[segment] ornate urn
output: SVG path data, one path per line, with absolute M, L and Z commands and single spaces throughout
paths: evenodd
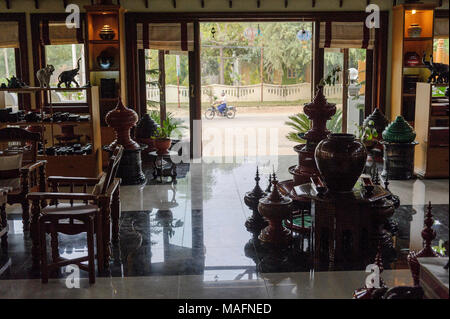
M 387 142 L 396 143 L 410 143 L 414 141 L 416 134 L 411 126 L 406 122 L 402 116 L 397 116 L 394 122 L 388 125 L 382 133 L 383 140 Z
M 270 224 L 262 230 L 258 238 L 263 242 L 269 243 L 278 246 L 288 245 L 291 240 L 290 232 L 291 231 L 284 227 L 282 221 L 290 216 L 292 209 L 292 199 L 282 196 L 279 192 L 277 186 L 278 182 L 274 173 L 272 182 L 273 186 L 272 192 L 266 197 L 259 199 L 258 210 L 259 212 Z
M 336 105 L 332 103 L 328 103 L 323 93 L 323 86 L 319 86 L 314 101 L 304 106 L 304 112 L 312 122 L 312 128 L 301 137 L 306 140 L 306 144 L 301 144 L 294 147 L 294 149 L 298 154 L 298 165 L 290 167 L 289 171 L 293 176 L 294 186 L 310 182 L 311 177 L 319 175 L 314 158 L 314 152 L 317 145 L 320 141 L 327 137 L 330 132 L 326 127 L 326 123 L 336 112 Z
M 119 95 L 117 107 L 106 114 L 105 120 L 108 125 L 114 129 L 116 135 L 116 139 L 111 144 L 104 149 L 111 153 L 112 153 L 117 145 L 122 145 L 124 148 L 124 152 L 121 159 L 117 173 L 118 177 L 122 178 L 122 185 L 142 185 L 146 180 L 145 176 L 142 170 L 141 152 L 142 148 L 137 142 L 131 139 L 130 132 L 131 128 L 136 124 L 138 117 L 135 111 L 124 106 Z
M 244 201 L 247 206 L 252 210 L 252 215 L 246 220 L 245 225 L 248 231 L 253 232 L 260 232 L 263 228 L 267 226 L 268 224 L 261 215 L 258 211 L 259 200 L 268 195 L 261 188 L 259 185 L 260 180 L 258 167 L 257 167 L 255 179 L 256 184 L 252 191 L 247 192 L 244 197 Z
M 328 137 L 320 142 L 315 151 L 315 158 L 318 169 L 328 189 L 333 192 L 351 192 L 360 175 L 362 174 L 367 158 L 367 152 L 365 146 L 352 134 L 338 133 L 328 134 Z
M 363 126 L 367 126 L 370 121 L 373 121 L 373 125 L 376 130 L 380 139 L 384 130 L 389 123 L 389 122 L 379 108 L 376 108 L 363 122 Z
M 115 32 L 114 31 L 110 25 L 104 25 L 101 30 L 100 29 L 99 35 L 102 40 L 113 40 L 115 36 Z
M 158 124 L 151 118 L 149 114 L 144 114 L 139 121 L 136 126 L 135 133 L 136 141 L 140 143 L 148 145 L 148 151 L 152 151 L 155 149 L 154 145 L 154 141 L 152 138 L 155 134 L 158 127 Z
M 110 144 L 109 148 L 113 150 L 118 143 L 123 146 L 125 150 L 136 150 L 140 148 L 138 143 L 131 139 L 130 132 L 131 128 L 134 127 L 138 120 L 138 116 L 135 111 L 131 109 L 124 106 L 119 95 L 118 102 L 116 108 L 106 114 L 105 121 L 108 125 L 114 129 L 116 135 L 116 139 Z

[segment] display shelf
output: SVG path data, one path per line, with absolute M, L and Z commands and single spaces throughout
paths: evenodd
M 115 138 L 113 130 L 105 124 L 104 118 L 107 113 L 117 105 L 117 98 L 120 94 L 123 101 L 126 101 L 125 75 L 125 52 L 124 29 L 124 14 L 125 10 L 119 5 L 93 5 L 85 6 L 87 23 L 86 34 L 88 41 L 88 62 L 87 76 L 92 85 L 96 85 L 100 87 L 101 92 L 102 79 L 115 79 L 115 86 L 112 91 L 114 92 L 113 97 L 105 98 L 99 97 L 99 113 L 101 129 L 101 145 L 109 145 Z M 105 51 L 109 53 L 114 60 L 114 64 L 108 69 L 102 69 L 98 64 L 97 58 Z M 105 25 L 109 25 L 114 32 L 114 38 L 110 40 L 103 40 L 100 36 L 100 31 Z M 106 166 L 109 157 L 107 153 L 103 151 L 103 165 Z
M 424 54 L 428 59 L 433 50 L 434 9 L 436 5 L 432 3 L 413 3 L 409 4 L 401 4 L 394 7 L 393 11 L 392 44 L 391 101 L 391 107 L 390 118 L 392 122 L 398 115 L 402 115 L 408 122 L 414 123 L 416 108 L 411 106 L 411 99 L 415 97 L 415 93 L 406 91 L 405 84 L 406 75 L 416 75 L 419 82 L 425 82 L 431 73 L 426 66 L 422 64 L 411 66 L 406 65 L 406 55 L 411 52 L 418 54 L 421 60 Z M 416 37 L 411 37 L 409 31 L 414 25 L 418 25 L 421 29 L 420 36 Z
M 26 127 L 31 126 L 38 129 L 42 134 L 42 152 L 46 154 L 46 148 L 58 146 L 59 142 L 55 142 L 61 135 L 63 126 L 72 126 L 80 130 L 71 140 L 78 140 L 83 144 L 89 143 L 92 144 L 92 153 L 84 155 L 37 155 L 39 159 L 48 161 L 46 170 L 47 175 L 73 176 L 80 177 L 97 177 L 102 169 L 102 157 L 100 131 L 99 98 L 99 88 L 95 86 L 84 88 L 42 88 L 34 87 L 15 89 L 0 89 L 3 91 L 14 92 L 26 94 L 48 94 L 49 91 L 86 91 L 87 101 L 90 117 L 90 121 L 74 121 L 46 122 L 42 121 L 36 122 L 28 122 L 24 121 L 16 122 L 4 122 L 0 123 L 0 128 L 11 126 L 15 126 Z M 49 95 L 49 105 L 45 109 L 50 111 L 45 114 L 53 115 L 55 111 L 50 94 Z M 39 112 L 43 115 L 43 108 L 32 111 Z M 63 144 L 70 144 L 70 142 L 66 142 Z
M 436 119 L 441 119 L 448 120 L 448 115 L 444 115 L 432 116 L 432 110 L 433 106 L 432 89 L 433 85 L 428 83 L 417 83 L 416 107 L 415 122 L 416 139 L 419 143 L 416 148 L 414 162 L 414 170 L 416 174 L 424 178 L 449 178 L 449 130 L 448 121 L 442 127 L 435 124 Z M 447 98 L 447 110 L 449 104 Z

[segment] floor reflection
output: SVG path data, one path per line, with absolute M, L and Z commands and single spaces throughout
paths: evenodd
M 311 273 L 311 242 L 307 236 L 296 235 L 294 245 L 288 249 L 277 249 L 263 244 L 257 239 L 257 235 L 247 231 L 244 225 L 251 212 L 243 201 L 244 195 L 254 187 L 255 162 L 238 164 L 191 164 L 185 176 L 178 179 L 177 185 L 165 184 L 150 184 L 143 187 L 127 186 L 121 188 L 122 212 L 120 223 L 120 243 L 114 247 L 110 273 L 103 276 L 121 277 L 187 275 L 202 275 L 205 282 L 255 280 L 261 276 L 279 280 L 273 273 L 305 272 Z M 423 226 L 423 214 L 425 201 L 432 200 L 437 237 L 433 245 L 438 245 L 439 240 L 448 240 L 448 194 L 443 195 L 441 182 L 432 181 L 391 182 L 390 188 L 393 193 L 400 196 L 401 204 L 392 218 L 399 225 L 394 241 L 394 249 L 391 253 L 385 252 L 386 269 L 408 268 L 405 262 L 408 249 L 421 245 L 420 232 Z M 20 215 L 9 214 L 10 229 L 8 254 L 12 264 L 0 279 L 10 279 L 39 278 L 39 273 L 31 270 L 31 242 L 27 233 L 23 234 Z M 86 254 L 85 234 L 74 236 L 60 235 L 60 252 L 63 257 L 72 258 Z M 280 158 L 277 173 L 280 180 L 290 178 L 286 168 L 295 163 L 296 157 Z M 266 189 L 268 175 L 261 173 L 261 188 Z M 339 270 L 362 269 L 362 265 L 346 265 Z M 66 276 L 61 270 L 58 276 Z M 82 277 L 88 276 L 81 272 Z

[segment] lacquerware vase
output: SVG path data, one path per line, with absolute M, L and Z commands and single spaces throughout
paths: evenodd
M 381 138 L 383 132 L 386 127 L 389 123 L 389 122 L 379 108 L 376 108 L 363 122 L 363 126 L 368 126 L 370 121 L 373 121 L 373 125 L 376 130 L 378 134 L 378 138 Z
M 351 192 L 356 182 L 363 171 L 367 157 L 367 151 L 365 147 L 353 134 L 334 133 L 328 135 L 328 137 L 320 142 L 317 146 L 315 152 L 315 160 L 319 171 L 328 189 L 333 192 Z
M 383 139 L 385 142 L 396 143 L 410 143 L 414 141 L 416 134 L 411 126 L 406 122 L 402 116 L 397 116 L 394 122 L 388 125 L 382 134 Z

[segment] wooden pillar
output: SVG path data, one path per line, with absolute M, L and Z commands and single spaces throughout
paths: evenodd
M 138 62 L 139 70 L 138 74 L 139 78 L 138 85 L 138 91 L 139 105 L 136 109 L 137 112 L 140 118 L 141 117 L 147 113 L 147 101 L 146 90 L 147 86 L 146 81 L 146 68 L 145 53 L 145 49 L 139 49 L 138 52 Z
M 166 106 L 165 85 L 165 54 L 164 50 L 159 50 L 158 54 L 159 76 L 160 99 L 160 112 L 161 126 L 166 117 Z
M 347 132 L 347 128 L 348 98 L 348 67 L 349 53 L 349 49 L 343 49 L 343 60 L 342 81 L 343 85 L 342 104 L 342 132 L 346 133 Z
M 200 52 L 200 30 L 199 21 L 194 21 L 194 51 L 189 51 L 189 92 L 190 126 L 190 158 L 200 158 L 202 154 L 202 137 L 201 114 L 202 116 L 201 107 L 201 75 Z
M 372 50 L 366 50 L 366 62 L 365 73 L 366 71 L 365 78 L 365 103 L 364 118 L 368 116 L 373 110 L 376 107 L 375 102 L 375 98 L 373 94 L 374 89 L 373 72 L 374 65 L 373 62 L 374 51 Z
M 316 88 L 320 81 L 324 76 L 324 49 L 319 47 L 320 37 L 320 21 L 314 21 L 314 31 L 313 54 L 313 77 L 312 98 L 315 94 Z

